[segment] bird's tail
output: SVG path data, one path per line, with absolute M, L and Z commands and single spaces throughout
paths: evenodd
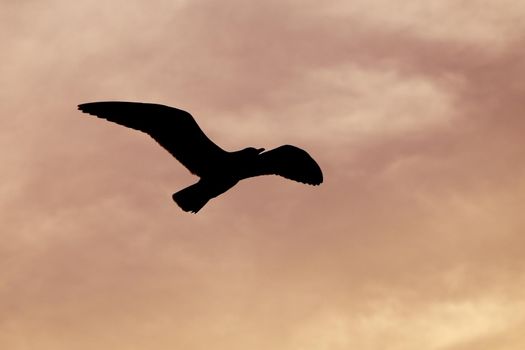
M 173 200 L 178 204 L 181 209 L 187 212 L 197 213 L 212 197 L 205 186 L 200 182 L 198 182 L 177 192 L 172 195 Z

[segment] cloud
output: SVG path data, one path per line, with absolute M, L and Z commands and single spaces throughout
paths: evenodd
M 514 21 L 523 14 L 523 5 L 442 2 L 438 4 L 369 2 L 284 2 L 124 1 L 66 3 L 60 0 L 43 5 L 31 1 L 8 4 L 2 13 L 1 36 L 3 90 L 0 125 L 1 195 L 1 348 L 84 348 L 204 348 L 213 343 L 216 349 L 376 348 L 521 349 L 523 341 L 518 332 L 523 323 L 522 291 L 523 201 L 523 85 L 518 78 L 524 72 L 520 24 Z M 188 109 L 214 141 L 231 150 L 253 145 L 266 148 L 289 142 L 307 148 L 322 165 L 327 182 L 316 189 L 268 177 L 242 183 L 196 216 L 185 215 L 170 201 L 172 193 L 196 180 L 146 135 L 78 114 L 75 104 L 104 99 L 149 100 Z

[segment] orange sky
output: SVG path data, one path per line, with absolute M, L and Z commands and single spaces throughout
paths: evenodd
M 525 346 L 525 220 L 523 216 L 525 196 L 525 82 L 525 4 L 519 1 L 443 0 L 438 2 L 375 0 L 331 1 L 291 0 L 249 1 L 178 0 L 34 1 L 4 1 L 0 6 L 0 195 L 0 348 L 12 350 L 110 349 L 323 350 L 522 350 Z M 146 135 L 77 112 L 76 104 L 99 100 L 125 100 L 163 103 L 191 111 L 206 133 L 227 151 L 251 146 L 271 148 L 288 142 L 306 149 L 323 167 L 325 184 L 312 188 L 275 177 L 247 180 L 209 204 L 196 215 L 184 213 L 172 202 L 171 194 L 198 180 Z

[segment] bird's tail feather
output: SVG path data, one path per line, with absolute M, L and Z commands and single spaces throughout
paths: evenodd
M 197 213 L 208 201 L 212 198 L 202 183 L 198 182 L 177 192 L 172 195 L 173 200 L 178 204 L 181 209 L 187 212 Z

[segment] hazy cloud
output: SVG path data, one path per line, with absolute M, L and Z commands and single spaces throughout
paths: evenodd
M 0 176 L 0 348 L 10 349 L 174 349 L 304 349 L 521 349 L 525 341 L 520 331 L 525 321 L 522 293 L 525 282 L 522 252 L 525 223 L 522 214 L 525 197 L 523 135 L 524 55 L 520 20 L 525 10 L 518 2 L 454 1 L 427 4 L 411 1 L 330 1 L 322 3 L 310 1 L 142 1 L 70 2 L 55 0 L 50 2 L 22 1 L 5 3 L 0 14 L 1 61 Z M 171 202 L 171 193 L 197 180 L 147 136 L 76 112 L 76 103 L 111 99 L 138 100 L 170 104 L 190 111 L 213 140 L 230 150 L 252 145 L 265 148 L 291 142 L 309 150 L 324 169 L 326 182 L 317 189 L 270 178 L 247 181 L 208 205 L 200 215 L 186 215 Z M 122 181 L 121 173 L 134 174 Z

